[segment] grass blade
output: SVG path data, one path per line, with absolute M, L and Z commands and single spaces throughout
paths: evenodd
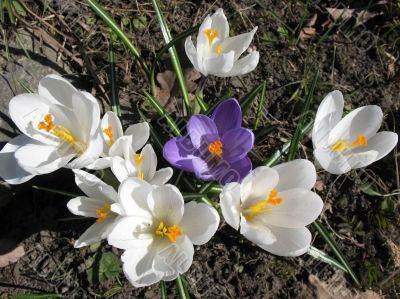
M 187 287 L 187 283 L 183 277 L 182 275 L 178 275 L 178 276 L 176 279 L 176 283 L 178 290 L 179 298 L 182 299 L 190 299 L 189 293 Z
M 58 294 L 11 294 L 10 297 L 12 299 L 47 299 L 62 298 L 62 295 Z
M 291 143 L 291 141 L 287 141 L 281 148 L 276 151 L 266 160 L 262 163 L 266 166 L 272 167 L 273 166 L 279 162 L 283 155 L 287 153 L 290 147 Z M 301 129 L 301 133 L 300 136 L 303 136 L 309 132 L 312 128 L 314 121 L 312 121 L 308 123 Z
M 322 251 L 312 246 L 311 245 L 307 253 L 311 256 L 316 259 L 318 259 L 332 266 L 336 267 L 341 270 L 347 273 L 348 273 L 348 270 L 339 262 L 335 259 L 329 256 L 329 255 Z
M 256 130 L 258 127 L 260 120 L 263 108 L 264 108 L 265 101 L 266 85 L 266 80 L 264 80 L 264 81 L 262 84 L 261 96 L 260 97 L 257 111 L 256 116 L 256 118 L 254 126 L 254 130 Z
M 323 238 L 327 243 L 334 253 L 338 259 L 346 269 L 349 274 L 358 287 L 360 288 L 362 287 L 360 282 L 351 267 L 346 258 L 339 248 L 335 241 L 320 221 L 316 220 L 317 221 L 313 222 L 313 226 Z
M 112 107 L 112 111 L 119 117 L 121 117 L 121 112 L 118 94 L 118 88 L 116 79 L 115 66 L 115 54 L 113 44 L 113 38 L 111 34 L 110 37 L 109 52 L 110 72 L 110 83 Z
M 165 53 L 169 50 L 169 48 L 175 45 L 182 40 L 188 36 L 198 31 L 200 25 L 193 27 L 177 35 L 168 43 L 157 53 L 156 57 L 151 66 L 150 73 L 150 79 L 152 90 L 153 95 L 155 95 L 156 90 L 155 75 L 155 71 L 157 64 Z
M 79 197 L 81 195 L 73 193 L 66 191 L 59 190 L 45 187 L 34 185 L 32 185 L 32 188 L 38 190 L 61 195 L 73 198 L 75 197 Z
M 165 281 L 160 281 L 160 289 L 161 299 L 167 299 L 167 292 L 166 285 Z
M 161 138 L 154 128 L 147 119 L 141 109 L 138 109 L 138 112 L 143 121 L 148 122 L 150 129 L 150 133 L 156 146 L 161 153 L 165 142 L 161 141 L 164 139 L 162 138 Z
M 251 106 L 251 105 L 260 91 L 261 91 L 263 87 L 263 83 L 255 87 L 248 93 L 244 96 L 240 104 L 240 105 L 242 109 L 242 115 L 245 116 L 248 112 Z
M 97 1 L 93 0 L 85 0 L 96 13 L 110 28 L 118 37 L 125 45 L 128 48 L 135 58 L 137 58 L 144 71 L 146 72 L 147 76 L 149 76 L 149 70 L 145 62 L 142 58 L 138 50 L 134 44 L 130 41 L 128 37 L 121 29 L 114 20 Z
M 184 75 L 182 69 L 180 61 L 175 46 L 171 46 L 168 50 L 170 54 L 171 62 L 173 66 L 182 94 L 187 113 L 191 115 L 190 101 L 187 89 Z M 172 38 L 165 19 L 160 8 L 157 0 L 152 0 L 153 6 L 156 12 L 163 36 L 167 45 L 170 41 L 171 43 Z
M 147 98 L 149 102 L 157 112 L 160 116 L 165 118 L 168 125 L 172 132 L 175 136 L 180 136 L 181 134 L 180 130 L 178 126 L 168 113 L 159 103 L 154 97 L 147 92 L 145 91 L 144 93 Z
M 304 124 L 309 112 L 316 84 L 318 80 L 319 76 L 319 71 L 318 69 L 315 75 L 306 99 L 304 105 L 302 113 L 294 134 L 291 140 L 290 146 L 288 154 L 288 161 L 290 161 L 294 159 L 297 153 L 298 146 L 301 139 L 303 135 L 302 136 L 302 131 Z

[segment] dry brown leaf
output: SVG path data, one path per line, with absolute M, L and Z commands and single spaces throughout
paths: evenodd
M 361 11 L 357 13 L 356 24 L 356 26 L 358 26 L 365 23 L 371 19 L 379 15 L 383 14 L 383 12 L 373 12 L 365 11 Z
M 196 90 L 198 86 L 198 85 L 195 81 L 201 78 L 201 74 L 193 68 L 190 68 L 185 70 L 185 74 L 184 74 L 187 85 L 188 91 L 190 93 L 194 93 Z
M 21 246 L 17 246 L 17 244 L 13 241 L 5 239 L 0 239 L 0 268 L 5 267 L 9 265 L 18 261 L 25 253 L 24 248 Z
M 326 9 L 331 16 L 335 21 L 339 19 L 346 20 L 350 19 L 354 14 L 355 9 L 351 9 L 345 8 L 346 9 L 332 8 L 326 8 Z

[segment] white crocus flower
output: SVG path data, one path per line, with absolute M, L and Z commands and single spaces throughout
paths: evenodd
M 75 248 L 86 246 L 107 238 L 118 216 L 115 212 L 111 211 L 111 205 L 117 202 L 118 198 L 118 194 L 114 189 L 114 188 L 106 184 L 97 177 L 82 170 L 75 170 L 75 179 L 77 186 L 88 196 L 80 196 L 72 199 L 66 204 L 71 213 L 81 216 L 97 218 L 94 224 L 87 229 L 75 243 Z
M 216 231 L 219 224 L 219 216 L 215 209 L 203 203 L 190 202 L 185 205 L 179 189 L 172 185 L 153 186 L 142 180 L 135 178 L 129 178 L 120 185 L 119 192 L 119 203 L 111 205 L 111 210 L 123 214 L 116 223 L 108 238 L 109 244 L 125 250 L 122 259 L 124 272 L 129 281 L 136 287 L 146 286 L 159 282 L 160 280 L 169 281 L 188 270 L 193 260 L 194 250 L 193 245 L 201 245 L 209 241 Z
M 101 158 L 97 159 L 93 164 L 86 166 L 90 169 L 102 169 L 111 167 L 112 159 L 115 157 L 122 157 L 124 154 L 122 149 L 126 146 L 130 146 L 135 152 L 142 148 L 149 139 L 150 131 L 149 123 L 145 122 L 139 123 L 129 126 L 126 130 L 124 135 L 121 122 L 117 115 L 114 112 L 108 111 L 104 115 L 101 121 L 101 131 L 104 142 L 104 151 Z
M 342 174 L 351 170 L 367 166 L 387 155 L 396 146 L 398 139 L 397 133 L 385 131 L 378 132 L 381 126 L 383 115 L 381 108 L 375 105 L 370 105 L 361 107 L 354 110 L 349 113 L 342 119 L 344 103 L 343 96 L 340 91 L 333 91 L 324 98 L 320 105 L 316 116 L 312 134 L 312 138 L 314 149 L 314 156 L 322 167 L 327 171 L 333 174 Z
M 113 158 L 111 164 L 111 170 L 119 181 L 122 182 L 129 177 L 136 177 L 146 181 L 154 185 L 163 185 L 172 177 L 173 171 L 171 167 L 163 168 L 157 171 L 157 157 L 152 145 L 148 144 L 142 149 L 141 153 L 136 153 L 129 144 L 125 144 L 126 149 L 124 151 L 124 158 L 118 156 Z
M 316 169 L 310 161 L 300 159 L 272 167 L 258 167 L 243 179 L 242 183 L 230 183 L 225 185 L 220 195 L 220 202 L 222 213 L 227 223 L 235 229 L 240 231 L 243 236 L 263 249 L 274 254 L 282 256 L 297 256 L 307 252 L 311 242 L 311 233 L 305 226 L 313 222 L 321 212 L 323 205 L 321 198 L 315 193 L 310 190 L 316 182 Z
M 0 176 L 6 181 L 12 184 L 17 184 L 25 182 L 34 176 L 52 172 L 62 167 L 76 169 L 84 167 L 98 158 L 102 151 L 102 140 L 98 129 L 100 121 L 100 109 L 97 101 L 90 93 L 79 91 L 66 80 L 57 75 L 48 75 L 39 82 L 38 93 L 34 94 L 23 94 L 13 97 L 9 104 L 9 112 L 12 120 L 23 134 L 11 140 L 0 153 Z
M 197 43 L 195 47 L 190 36 L 185 40 L 185 49 L 188 57 L 196 70 L 203 74 L 204 76 L 213 75 L 220 77 L 229 77 L 242 75 L 251 72 L 257 66 L 259 59 L 259 51 L 254 51 L 242 58 L 240 57 L 246 50 L 249 46 L 258 27 L 255 27 L 251 32 L 238 35 L 233 37 L 229 37 L 229 25 L 222 9 L 218 9 L 212 16 L 207 16 L 200 27 L 197 39 Z

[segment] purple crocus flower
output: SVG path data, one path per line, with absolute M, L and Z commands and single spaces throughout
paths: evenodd
M 249 173 L 252 168 L 251 160 L 247 157 L 247 153 L 253 148 L 254 140 L 254 135 L 252 131 L 241 127 L 242 119 L 242 114 L 240 106 L 236 99 L 232 98 L 224 101 L 215 108 L 211 117 L 199 114 L 191 117 L 187 124 L 188 137 L 176 137 L 168 141 L 165 145 L 163 151 L 163 156 L 170 164 L 179 169 L 189 172 L 193 172 L 197 178 L 206 181 L 217 181 L 222 184 L 233 182 L 239 182 Z

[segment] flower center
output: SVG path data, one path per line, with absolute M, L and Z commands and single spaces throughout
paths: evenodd
M 183 235 L 183 234 L 179 226 L 178 225 L 174 225 L 170 227 L 168 227 L 161 221 L 156 231 L 155 232 L 156 235 L 162 237 L 168 237 L 171 242 L 175 243 L 177 238 L 178 237 Z
M 75 151 L 79 154 L 81 154 L 86 151 L 87 147 L 87 145 L 77 140 L 70 131 L 66 128 L 60 125 L 56 126 L 54 123 L 54 117 L 50 113 L 45 115 L 43 121 L 38 122 L 37 128 L 40 130 L 44 130 L 47 132 L 52 133 L 62 141 L 67 143 L 71 145 Z
M 103 129 L 104 134 L 108 136 L 109 139 L 108 144 L 111 147 L 113 145 L 114 141 L 112 127 L 110 124 L 106 129 Z
M 215 156 L 221 156 L 222 152 L 223 145 L 221 141 L 219 140 L 217 140 L 215 141 L 209 145 L 208 149 L 211 154 Z
M 277 189 L 273 189 L 269 194 L 268 198 L 250 206 L 249 208 L 244 211 L 244 215 L 246 219 L 246 220 L 250 220 L 254 218 L 255 216 L 259 214 L 268 213 L 272 212 L 272 208 L 267 208 L 268 206 L 273 207 L 279 205 L 283 200 L 283 198 L 279 197 L 277 197 L 278 193 Z
M 221 44 L 217 44 L 219 45 L 216 47 L 216 52 L 219 56 L 222 52 L 222 48 Z
M 138 175 L 137 177 L 142 180 L 144 179 L 144 174 L 141 169 L 141 165 L 144 159 L 144 155 L 138 154 L 136 153 L 134 156 L 135 162 L 138 169 Z
M 111 211 L 111 205 L 108 203 L 107 203 L 101 208 L 96 210 L 96 214 L 99 215 L 99 218 L 97 218 L 96 223 L 102 222 L 102 221 L 106 220 L 109 215 L 109 214 L 113 213 Z
M 214 29 L 210 28 L 208 28 L 203 31 L 207 38 L 209 43 L 210 48 L 211 46 L 211 45 L 213 41 L 218 35 L 218 31 Z
M 350 149 L 359 146 L 367 146 L 368 144 L 368 142 L 366 138 L 363 134 L 360 134 L 356 140 L 352 143 L 349 142 L 349 140 L 339 140 L 330 148 L 334 151 L 341 152 L 347 149 Z

